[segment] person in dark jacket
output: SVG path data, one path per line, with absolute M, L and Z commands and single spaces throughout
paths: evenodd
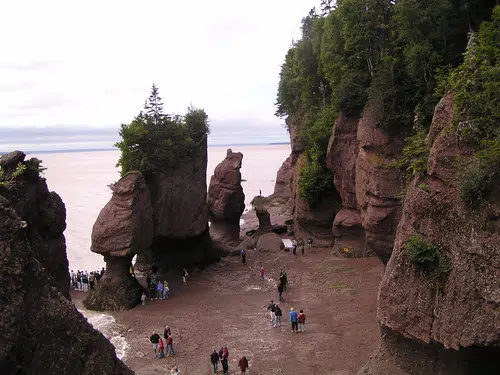
M 218 371 L 218 369 L 219 355 L 215 349 L 214 350 L 210 357 L 211 362 L 213 367 L 214 373 L 217 373 Z
M 239 365 L 241 372 L 241 374 L 245 374 L 247 369 L 249 368 L 249 366 L 247 358 L 244 355 L 239 361 L 238 367 Z
M 246 253 L 244 249 L 243 249 L 240 251 L 241 255 L 241 259 L 243 264 L 247 263 L 246 262 Z
M 275 314 L 274 316 L 275 310 L 275 305 L 272 299 L 271 302 L 267 309 L 268 310 L 270 310 L 271 318 L 271 322 L 274 322 L 275 318 Z
M 158 348 L 159 340 L 160 342 L 160 337 L 154 330 L 152 334 L 150 337 L 150 342 L 152 343 L 155 355 L 156 358 Z
M 166 326 L 164 330 L 164 339 L 167 340 L 168 336 L 172 335 L 171 334 L 171 330 L 169 326 Z
M 283 282 L 280 282 L 277 287 L 279 296 L 279 300 L 280 302 L 284 302 L 285 301 L 282 295 L 284 289 L 284 285 Z
M 221 358 L 221 362 L 223 369 L 223 374 L 227 374 L 229 373 L 228 362 L 228 358 L 229 354 L 227 346 L 224 346 L 219 352 L 219 357 Z
M 276 328 L 281 326 L 281 322 L 282 312 L 278 304 L 277 306 L 276 304 L 275 309 L 275 322 L 274 327 Z

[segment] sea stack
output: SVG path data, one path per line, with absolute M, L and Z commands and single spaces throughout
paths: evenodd
M 153 210 L 151 204 L 150 194 L 143 176 L 140 172 L 129 172 L 116 183 L 112 187 L 113 194 L 110 200 L 101 211 L 93 227 L 91 250 L 96 253 L 103 255 L 106 265 L 106 271 L 94 290 L 90 292 L 84 303 L 87 308 L 95 310 L 117 310 L 131 308 L 140 303 L 143 288 L 130 272 L 131 261 L 134 255 L 146 252 L 152 244 L 153 238 Z
M 239 152 L 233 152 L 228 148 L 226 157 L 215 169 L 214 174 L 211 178 L 209 187 L 208 196 L 209 213 L 211 222 L 210 230 L 210 234 L 213 240 L 228 246 L 235 246 L 239 241 L 240 228 L 239 221 L 245 207 L 244 201 L 245 197 L 241 183 L 241 169 L 243 154 Z

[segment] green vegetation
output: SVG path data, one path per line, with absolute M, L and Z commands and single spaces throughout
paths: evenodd
M 190 107 L 184 116 L 176 115 L 168 115 L 163 112 L 163 104 L 157 87 L 153 84 L 151 93 L 144 106 L 144 110 L 139 113 L 129 124 L 122 124 L 120 132 L 122 140 L 114 145 L 121 150 L 121 155 L 117 164 L 121 169 L 121 176 L 134 169 L 146 174 L 157 172 L 167 168 L 173 168 L 177 166 L 184 160 L 190 158 L 207 135 L 209 131 L 208 122 L 208 117 L 204 110 Z
M 425 142 L 426 138 L 426 131 L 421 130 L 413 135 L 406 138 L 405 145 L 403 149 L 403 156 L 395 165 L 403 170 L 406 180 L 408 180 L 416 176 L 425 174 L 427 167 L 427 162 L 429 154 L 429 149 Z
M 419 185 L 418 183 L 418 188 L 428 193 L 429 193 L 431 189 L 429 184 L 420 183 Z
M 500 86 L 500 6 L 496 6 L 493 11 L 491 22 L 483 22 L 478 33 L 472 32 L 469 36 L 469 40 L 462 64 L 451 72 L 441 83 L 441 91 L 449 90 L 455 92 L 454 122 L 460 142 L 476 145 L 479 150 L 463 167 L 459 176 L 459 189 L 463 201 L 470 206 L 476 206 L 484 202 L 500 176 L 500 102 L 499 98 Z
M 16 178 L 24 174 L 24 172 L 27 170 L 27 166 L 21 162 L 17 164 L 16 168 L 12 174 L 12 177 L 15 178 Z
M 35 173 L 37 177 L 44 172 L 43 171 L 47 169 L 42 166 L 42 161 L 36 158 L 32 158 L 22 163 L 20 161 L 14 170 L 10 174 L 1 167 L 0 168 L 0 186 L 3 187 L 7 186 L 7 184 L 17 178 L 29 173 L 32 177 Z
M 441 283 L 445 281 L 448 274 L 452 268 L 451 261 L 440 246 L 434 245 L 427 242 L 424 239 L 420 234 L 412 234 L 405 243 L 404 254 L 408 257 L 410 261 L 424 271 L 425 274 L 433 281 L 439 282 Z
M 288 126 L 292 125 L 306 148 L 308 160 L 305 167 L 310 169 L 300 176 L 300 195 L 307 200 L 313 198 L 317 202 L 330 184 L 324 156 L 335 119 L 339 112 L 358 117 L 367 103 L 382 103 L 382 119 L 380 125 L 388 133 L 409 137 L 406 151 L 400 165 L 410 175 L 419 174 L 425 171 L 425 159 L 428 151 L 424 141 L 438 99 L 435 93 L 438 83 L 438 78 L 460 64 L 470 30 L 477 30 L 481 22 L 488 19 L 497 0 L 430 0 L 426 1 L 408 0 L 338 0 L 334 6 L 333 1 L 322 0 L 320 15 L 313 9 L 302 21 L 302 37 L 290 47 L 281 70 L 276 103 L 276 116 L 288 118 Z M 487 101 L 493 106 L 495 101 L 487 94 Z M 487 32 L 494 34 L 498 29 L 490 27 Z M 320 163 L 319 168 L 313 169 L 310 163 Z M 494 48 L 490 46 L 488 54 L 493 55 Z

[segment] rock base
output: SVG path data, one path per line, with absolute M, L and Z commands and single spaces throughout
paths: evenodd
M 469 347 L 458 350 L 447 350 L 441 345 L 434 343 L 426 344 L 422 342 L 405 338 L 401 335 L 387 328 L 382 328 L 382 342 L 379 348 L 366 365 L 359 371 L 358 375 L 434 375 L 491 375 L 498 374 L 498 359 L 500 355 L 500 348 Z

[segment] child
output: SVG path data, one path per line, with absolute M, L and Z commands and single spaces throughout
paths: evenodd
M 158 347 L 159 352 L 158 354 L 158 358 L 163 358 L 165 356 L 164 351 L 164 346 L 163 341 L 160 337 Z
M 169 295 L 169 285 L 167 281 L 164 281 L 163 298 L 164 299 L 168 299 Z
M 259 271 L 261 280 L 264 280 L 264 274 L 265 274 L 263 266 L 262 265 Z
M 147 300 L 146 294 L 144 291 L 141 296 L 142 306 L 145 306 L 146 304 L 146 298 Z
M 304 332 L 305 328 L 305 315 L 302 309 L 301 309 L 299 314 L 298 317 L 298 328 L 300 332 Z

